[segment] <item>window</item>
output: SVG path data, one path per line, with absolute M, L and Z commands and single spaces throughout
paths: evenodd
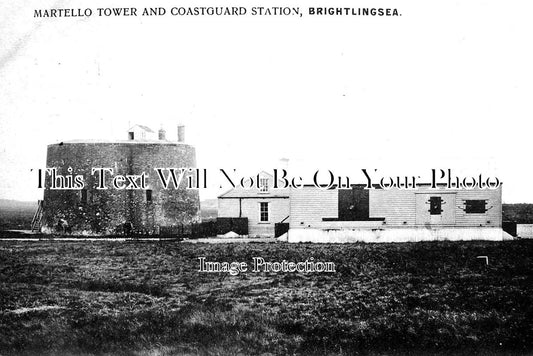
M 431 196 L 429 201 L 430 207 L 430 211 L 429 209 L 430 215 L 441 215 L 442 211 L 442 201 L 441 197 L 435 196 L 432 197 Z
M 465 203 L 465 213 L 485 213 L 487 209 L 486 208 L 486 200 L 466 200 Z
M 88 201 L 88 193 L 87 189 L 83 189 L 82 188 L 80 197 L 81 203 L 82 203 L 86 204 Z
M 268 178 L 260 178 L 259 181 L 259 191 L 265 193 L 269 191 L 268 180 Z
M 128 132 L 129 141 L 130 140 L 134 140 L 134 132 Z
M 146 190 L 146 202 L 152 202 L 152 191 L 153 190 L 150 189 Z
M 266 202 L 261 202 L 260 205 L 260 222 L 268 222 L 269 220 L 269 214 L 268 203 Z

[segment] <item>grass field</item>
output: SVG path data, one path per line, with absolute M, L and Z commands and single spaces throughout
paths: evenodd
M 390 244 L 362 244 L 330 245 L 269 243 L 226 244 L 83 242 L 30 242 L 0 241 L 0 355 L 22 354 L 77 355 L 101 354 L 142 355 L 188 355 L 329 354 L 333 355 L 458 354 L 533 354 L 533 241 L 489 242 L 445 242 Z M 198 273 L 198 259 L 201 255 L 211 261 L 250 261 L 254 255 L 269 261 L 302 261 L 311 258 L 335 262 L 337 273 L 243 273 L 235 277 L 225 273 Z M 489 265 L 476 256 L 489 256 Z

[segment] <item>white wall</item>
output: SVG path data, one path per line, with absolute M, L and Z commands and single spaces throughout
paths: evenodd
M 290 214 L 289 203 L 289 198 L 245 198 L 241 199 L 237 198 L 219 198 L 218 201 L 219 208 L 218 217 L 239 217 L 239 204 L 241 204 L 242 217 L 248 217 L 249 237 L 274 237 L 275 224 L 280 222 Z M 269 222 L 260 222 L 260 202 L 267 202 L 269 205 Z M 289 222 L 290 218 L 284 221 Z
M 517 224 L 517 236 L 523 238 L 533 238 L 533 224 Z
M 510 240 L 514 239 L 500 228 L 490 227 L 444 227 L 432 229 L 421 227 L 389 227 L 380 229 L 370 229 L 366 228 L 358 229 L 348 229 L 326 230 L 307 228 L 301 228 L 289 229 L 287 242 L 342 243 L 352 243 L 356 242 L 379 243 L 404 242 L 435 241 L 441 241 L 448 240 L 452 241 L 467 240 L 490 240 L 495 241 Z
M 294 188 L 290 190 L 290 213 L 291 215 L 290 228 L 316 227 L 323 223 L 322 218 L 338 218 L 338 190 L 324 190 L 314 187 L 304 187 L 299 189 Z

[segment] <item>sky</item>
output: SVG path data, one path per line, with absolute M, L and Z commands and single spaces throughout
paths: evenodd
M 33 18 L 34 9 L 121 7 L 124 1 L 5 1 L 0 6 L 0 199 L 38 200 L 43 192 L 37 188 L 36 170 L 45 167 L 47 144 L 76 139 L 125 139 L 128 126 L 141 123 L 156 130 L 163 126 L 174 139 L 177 123 L 186 124 L 186 141 L 196 147 L 198 166 L 213 171 L 234 168 L 246 174 L 279 166 L 279 158 L 289 158 L 288 170 L 328 169 L 341 172 L 377 169 L 379 173 L 429 176 L 430 168 L 449 168 L 461 175 L 493 175 L 503 181 L 503 201 L 509 203 L 533 202 L 533 166 L 530 162 L 533 107 L 532 1 L 526 0 L 496 1 L 381 1 L 378 6 L 398 8 L 402 17 L 308 16 L 308 6 L 376 6 L 375 1 L 234 1 L 159 1 L 156 6 L 283 6 L 300 7 L 303 17 L 182 17 L 178 16 L 140 17 Z M 213 198 L 223 191 L 213 187 L 200 192 L 202 199 Z M 153 2 L 133 0 L 127 5 L 142 8 Z

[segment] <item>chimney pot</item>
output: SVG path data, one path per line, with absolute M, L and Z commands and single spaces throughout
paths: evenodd
M 166 140 L 166 132 L 162 127 L 158 132 L 159 141 L 160 140 Z
M 178 142 L 184 142 L 185 140 L 185 126 L 183 125 L 178 125 Z

